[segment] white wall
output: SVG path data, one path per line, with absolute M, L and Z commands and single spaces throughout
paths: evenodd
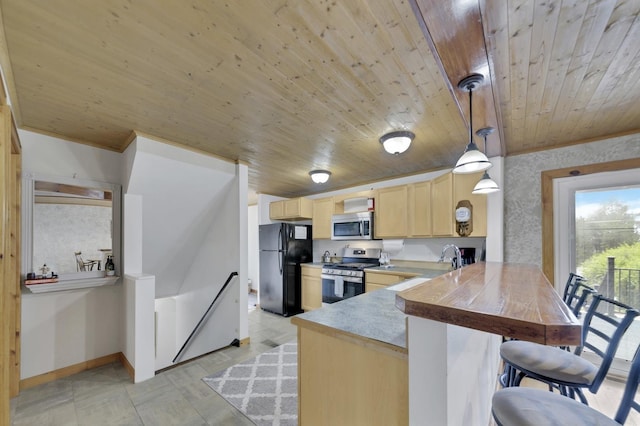
M 177 361 L 181 362 L 228 345 L 235 339 L 242 339 L 248 336 L 247 307 L 247 171 L 247 167 L 156 141 L 140 135 L 126 150 L 125 202 L 133 195 L 139 198 L 142 208 L 141 261 L 137 272 L 154 275 L 157 299 L 155 305 L 157 346 L 155 370 L 172 365 L 172 361 L 231 273 L 236 271 L 239 275 L 232 280 Z
M 117 285 L 108 287 L 37 294 L 30 294 L 26 289 L 22 297 L 21 378 L 23 379 L 103 356 L 120 352 L 122 347 L 121 323 L 122 287 Z M 22 160 L 23 174 L 89 180 L 115 184 L 120 184 L 120 154 L 25 131 L 19 130 L 22 147 Z
M 253 205 L 248 207 L 248 272 L 247 270 L 248 279 L 252 281 L 252 288 L 257 291 L 258 287 L 259 273 L 259 254 L 258 223 L 258 205 Z
M 136 141 L 135 147 L 140 149 L 121 154 L 61 140 L 30 132 L 20 131 L 23 153 L 23 171 L 30 174 L 96 181 L 133 187 L 133 191 L 123 197 L 138 206 L 133 211 L 136 217 L 123 220 L 125 225 L 137 222 L 140 226 L 124 238 L 124 243 L 133 253 L 124 253 L 124 270 L 129 274 L 156 275 L 166 284 L 159 288 L 172 298 L 170 303 L 173 307 L 157 320 L 167 328 L 170 344 L 168 359 L 174 356 L 185 332 L 176 328 L 176 323 L 193 329 L 194 304 L 204 305 L 202 294 L 211 300 L 230 272 L 238 271 L 241 276 L 233 281 L 222 307 L 216 310 L 221 318 L 209 319 L 215 330 L 204 330 L 193 349 L 210 351 L 229 344 L 233 338 L 243 339 L 248 336 L 246 292 L 247 266 L 247 168 L 150 140 Z M 153 323 L 153 310 L 149 310 L 149 318 L 134 318 L 139 312 L 126 311 L 122 285 L 40 294 L 24 293 L 22 309 L 22 379 L 115 353 L 126 352 L 131 365 L 136 365 L 136 357 L 141 351 L 127 333 L 132 324 Z M 152 329 L 141 333 L 148 338 L 155 334 Z M 184 290 L 182 297 L 173 298 Z

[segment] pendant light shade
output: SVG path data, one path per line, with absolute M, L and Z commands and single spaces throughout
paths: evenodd
M 478 87 L 485 78 L 480 74 L 472 74 L 459 82 L 458 87 L 469 92 L 469 142 L 463 154 L 457 162 L 452 172 L 459 174 L 466 174 L 486 170 L 492 166 L 485 154 L 480 151 L 473 140 L 473 134 L 472 91 Z
M 331 174 L 331 172 L 326 170 L 314 170 L 310 172 L 309 173 L 309 174 L 313 182 L 320 184 L 325 183 L 327 182 Z
M 485 171 L 481 179 L 475 186 L 472 192 L 474 194 L 487 194 L 499 191 L 500 189 L 497 183 L 491 178 L 486 170 Z M 476 132 L 479 136 L 484 137 L 484 145 L 485 155 L 486 157 L 487 143 L 487 136 L 495 130 L 491 127 L 486 128 L 480 129 Z
M 496 182 L 492 179 L 486 171 L 485 171 L 481 179 L 475 186 L 472 192 L 474 194 L 487 194 L 500 191 L 500 189 Z
M 380 138 L 380 142 L 383 146 L 386 151 L 391 154 L 399 154 L 405 152 L 409 147 L 411 143 L 415 136 L 412 132 L 408 131 L 395 131 L 384 135 Z

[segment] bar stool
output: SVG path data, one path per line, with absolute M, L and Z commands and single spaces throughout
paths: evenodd
M 640 345 L 635 353 L 622 397 L 614 419 L 610 418 L 590 407 L 567 397 L 538 389 L 519 387 L 508 388 L 497 391 L 492 398 L 492 414 L 498 426 L 525 426 L 554 425 L 562 426 L 575 425 L 587 426 L 596 425 L 617 425 L 625 423 L 632 408 L 640 414 L 640 393 L 636 394 L 640 378 Z
M 519 386 L 523 377 L 530 377 L 546 383 L 551 387 L 558 389 L 562 395 L 574 397 L 576 393 L 583 403 L 588 404 L 581 388 L 587 388 L 591 393 L 596 393 L 609 370 L 620 341 L 635 317 L 640 315 L 639 311 L 618 301 L 609 299 L 596 293 L 584 318 L 582 334 L 582 345 L 576 347 L 573 353 L 560 348 L 524 341 L 508 341 L 501 344 L 500 354 L 505 363 L 520 372 L 509 377 L 508 386 Z M 585 347 L 594 352 L 601 360 L 599 368 L 580 355 Z M 616 308 L 625 312 L 622 317 L 612 314 Z M 602 307 L 604 312 L 599 312 Z
M 598 293 L 591 287 L 586 285 L 581 277 L 575 274 L 571 273 L 566 285 L 564 293 L 564 300 L 567 305 L 572 311 L 576 318 L 580 318 L 582 308 L 586 305 L 589 298 Z M 498 380 L 503 387 L 508 387 L 515 379 L 517 372 L 510 364 L 506 363 L 503 371 Z M 561 346 L 560 348 L 570 352 L 571 348 L 568 346 Z
M 564 288 L 562 297 L 564 302 L 569 306 L 571 306 L 571 302 L 573 298 L 577 291 L 577 284 L 584 284 L 587 280 L 583 277 L 575 273 L 571 272 L 566 283 Z

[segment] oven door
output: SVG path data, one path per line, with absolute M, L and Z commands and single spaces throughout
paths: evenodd
M 326 274 L 322 274 L 322 303 L 333 303 L 364 293 L 364 282 L 362 277 L 350 277 Z

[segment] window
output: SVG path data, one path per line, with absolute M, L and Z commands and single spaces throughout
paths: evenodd
M 554 179 L 554 186 L 555 286 L 561 292 L 569 272 L 575 272 L 586 277 L 591 285 L 604 295 L 640 309 L 640 169 L 608 172 Z M 625 361 L 631 360 L 640 337 L 640 321 L 635 321 L 625 336 L 616 357 Z
M 121 187 L 117 185 L 86 180 L 56 177 L 26 176 L 23 180 L 23 274 L 32 272 L 38 275 L 45 264 L 50 271 L 58 274 L 61 282 L 71 280 L 90 280 L 105 277 L 104 264 L 108 255 L 112 255 L 119 275 L 120 260 Z M 81 257 L 86 267 L 79 267 L 77 252 L 81 252 Z

